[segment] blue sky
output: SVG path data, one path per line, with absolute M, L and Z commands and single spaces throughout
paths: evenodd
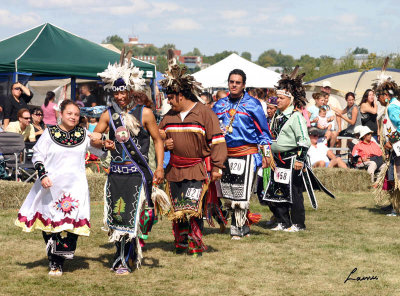
M 195 47 L 199 48 L 203 54 L 209 55 L 226 50 L 249 51 L 254 61 L 264 50 L 273 49 L 280 50 L 285 54 L 290 54 L 297 58 L 306 53 L 316 57 L 323 55 L 338 57 L 343 55 L 349 50 L 358 46 L 368 48 L 370 52 L 381 54 L 400 52 L 400 9 L 399 2 L 395 0 L 311 1 L 291 1 L 287 0 L 275 1 L 259 1 L 215 0 L 189 1 L 173 0 L 157 1 L 135 0 L 0 0 L 0 40 L 43 23 L 48 22 L 95 42 L 100 42 L 110 35 L 117 34 L 126 39 L 134 33 L 139 36 L 140 41 L 160 46 L 166 43 L 173 43 L 184 52 L 190 51 Z

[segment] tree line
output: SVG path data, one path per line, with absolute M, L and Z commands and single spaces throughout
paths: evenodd
M 381 67 L 386 56 L 379 56 L 375 53 L 369 53 L 367 48 L 358 47 L 353 50 L 348 50 L 342 58 L 338 60 L 332 57 L 323 55 L 319 57 L 313 57 L 307 54 L 303 55 L 297 59 L 290 55 L 271 49 L 264 51 L 256 60 L 252 60 L 252 54 L 246 51 L 241 53 L 240 56 L 263 67 L 281 67 L 285 71 L 290 71 L 295 65 L 299 65 L 306 74 L 304 81 L 308 81 L 322 76 L 346 70 L 357 69 L 360 71 L 367 70 L 377 67 Z M 176 49 L 175 44 L 164 44 L 162 47 L 150 46 L 142 48 L 137 46 L 131 46 L 134 56 L 157 56 L 156 66 L 158 71 L 164 72 L 167 67 L 166 51 L 170 48 Z M 203 56 L 203 63 L 212 65 L 222 60 L 233 53 L 240 54 L 236 51 L 230 51 L 226 50 L 209 56 L 202 54 L 198 48 L 194 48 L 192 51 L 182 54 L 186 56 Z M 101 43 L 110 43 L 120 49 L 125 45 L 123 39 L 117 35 L 113 35 L 108 37 Z M 400 68 L 400 55 L 393 53 L 388 56 L 391 56 L 389 67 L 396 68 Z M 356 62 L 357 55 L 363 54 L 368 57 L 360 64 Z M 193 73 L 201 69 L 197 67 L 191 70 Z

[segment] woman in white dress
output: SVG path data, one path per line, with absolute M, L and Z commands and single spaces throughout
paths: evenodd
M 60 106 L 61 116 L 61 124 L 47 128 L 42 135 L 33 149 L 34 153 L 32 160 L 39 177 L 36 181 L 19 211 L 15 224 L 20 227 L 26 232 L 31 232 L 37 229 L 42 230 L 49 260 L 50 275 L 62 275 L 62 268 L 65 259 L 72 259 L 76 246 L 78 235 L 90 236 L 90 205 L 88 185 L 85 173 L 85 156 L 90 144 L 90 139 L 85 129 L 78 126 L 80 114 L 79 107 L 70 100 L 64 100 Z M 60 235 L 65 230 L 66 235 Z

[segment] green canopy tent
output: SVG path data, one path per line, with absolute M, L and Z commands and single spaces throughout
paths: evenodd
M 98 79 L 97 73 L 103 71 L 109 63 L 113 63 L 119 60 L 119 54 L 100 45 L 75 35 L 49 23 L 44 24 L 4 40 L 0 41 L 0 76 L 5 80 L 12 81 L 21 80 L 22 76 L 26 76 L 23 80 L 28 80 L 26 77 L 34 77 L 39 80 L 56 79 L 71 77 L 71 84 L 74 84 L 75 78 Z M 141 61 L 136 59 L 132 59 L 134 65 L 144 71 L 144 78 L 155 79 L 155 65 Z M 71 87 L 73 92 L 75 87 Z

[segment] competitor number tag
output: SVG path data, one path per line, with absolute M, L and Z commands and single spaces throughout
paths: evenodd
M 396 155 L 396 156 L 400 156 L 400 141 L 396 142 L 396 143 L 392 145 L 394 151 Z
M 291 171 L 290 169 L 286 169 L 277 167 L 276 168 L 274 172 L 274 178 L 275 182 L 285 184 L 289 184 L 291 175 Z
M 186 193 L 186 197 L 192 200 L 199 200 L 199 199 L 202 189 L 192 188 L 188 188 Z
M 245 167 L 245 163 L 246 163 L 244 159 L 228 159 L 229 166 L 231 174 L 240 175 L 242 175 L 244 171 Z

